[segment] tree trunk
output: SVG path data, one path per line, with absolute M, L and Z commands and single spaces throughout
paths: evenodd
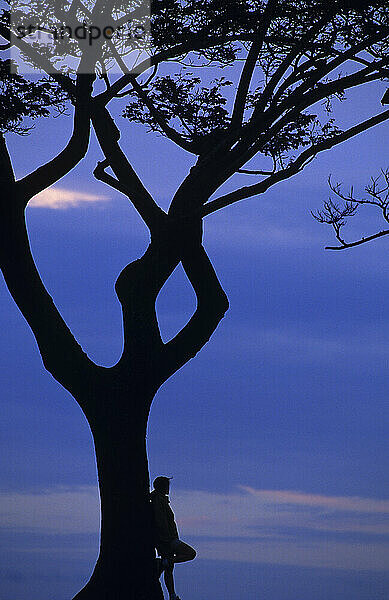
M 134 389 L 134 381 L 120 388 L 117 379 L 110 390 L 101 385 L 93 404 L 93 409 L 86 414 L 94 437 L 101 504 L 101 533 L 99 557 L 92 575 L 85 587 L 75 596 L 73 600 L 163 600 L 163 594 L 156 572 L 149 497 L 149 478 L 146 448 L 146 434 L 147 422 L 152 396 L 148 389 Z

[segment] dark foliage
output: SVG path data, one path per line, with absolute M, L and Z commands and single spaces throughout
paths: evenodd
M 160 73 L 149 81 L 141 95 L 135 88 L 130 94 L 131 101 L 123 115 L 130 120 L 147 125 L 150 130 L 158 131 L 177 142 L 180 138 L 193 143 L 189 150 L 202 155 L 214 147 L 198 141 L 220 140 L 220 133 L 225 132 L 224 151 L 228 151 L 238 142 L 242 157 L 249 159 L 259 153 L 270 157 L 280 168 L 294 157 L 287 153 L 332 138 L 340 132 L 334 117 L 326 121 L 324 111 L 331 112 L 334 101 L 345 99 L 345 89 L 354 86 L 346 77 L 356 72 L 357 65 L 366 67 L 366 81 L 388 77 L 388 42 L 389 18 L 386 3 L 381 1 L 362 3 L 340 0 L 330 3 L 320 0 L 279 1 L 275 3 L 269 15 L 266 11 L 271 2 L 200 0 L 183 2 L 178 0 L 155 0 L 152 4 L 152 38 L 155 53 L 166 52 L 176 45 L 183 45 L 182 54 L 194 64 L 216 68 L 225 67 L 235 61 L 235 68 L 229 71 L 229 78 L 236 80 L 234 84 L 223 78 L 216 79 L 210 87 L 204 77 L 193 76 L 190 72 Z M 248 80 L 248 90 L 239 98 L 241 119 L 234 119 L 228 105 L 238 89 L 239 61 L 258 37 L 261 41 Z M 317 109 L 311 112 L 306 109 L 321 101 L 325 109 L 319 118 Z M 269 134 L 264 133 L 265 125 Z
M 16 73 L 11 72 L 11 60 L 0 60 L 0 130 L 3 132 L 11 132 L 21 134 L 25 134 L 29 132 L 30 127 L 22 124 L 23 118 L 35 119 L 42 117 L 48 117 L 51 113 L 51 109 L 63 112 L 67 98 L 67 94 L 54 82 L 46 78 L 40 80 L 36 82 L 28 80 Z
M 221 130 L 226 130 L 230 121 L 228 112 L 225 107 L 227 100 L 221 93 L 222 88 L 233 83 L 222 78 L 213 81 L 209 87 L 201 86 L 201 78 L 193 76 L 193 73 L 187 72 L 174 76 L 158 77 L 154 79 L 150 92 L 145 90 L 156 111 L 167 123 L 176 125 L 183 137 L 196 142 L 203 137 Z M 124 116 L 132 121 L 147 124 L 151 130 L 163 132 L 160 125 L 142 99 L 137 96 L 136 92 L 132 92 L 133 101 L 125 109 Z

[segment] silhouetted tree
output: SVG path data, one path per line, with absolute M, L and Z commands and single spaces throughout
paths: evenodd
M 4 49 L 13 43 L 26 60 L 48 72 L 51 82 L 37 82 L 28 95 L 23 78 L 3 72 L 4 131 L 19 130 L 24 115 L 43 116 L 64 97 L 52 98 L 53 85 L 62 90 L 74 107 L 74 129 L 67 146 L 56 158 L 16 182 L 4 141 L 1 145 L 2 184 L 0 262 L 7 286 L 34 333 L 46 369 L 71 393 L 86 415 L 95 443 L 102 511 L 100 555 L 89 583 L 77 594 L 76 599 L 160 599 L 162 593 L 153 570 L 153 551 L 148 500 L 149 482 L 145 440 L 147 421 L 152 401 L 159 387 L 205 345 L 228 308 L 228 302 L 202 244 L 202 218 L 242 199 L 262 194 L 275 184 L 300 172 L 315 156 L 389 119 L 389 110 L 381 111 L 343 131 L 331 115 L 332 107 L 349 89 L 388 77 L 388 14 L 386 1 L 354 2 L 350 0 L 229 0 L 153 0 L 151 18 L 139 14 L 139 3 L 129 6 L 118 1 L 98 0 L 90 10 L 75 0 L 58 9 L 54 0 L 46 2 L 44 29 L 55 23 L 91 23 L 99 15 L 122 25 L 134 14 L 145 28 L 150 56 L 131 71 L 126 61 L 133 47 L 126 41 L 101 40 L 98 54 L 84 43 L 65 38 L 55 53 L 29 45 L 26 38 L 12 37 L 6 12 L 0 22 L 0 33 L 5 40 Z M 143 256 L 129 264 L 117 278 L 116 291 L 123 310 L 124 344 L 122 356 L 116 365 L 108 369 L 94 364 L 77 344 L 44 287 L 31 257 L 23 212 L 31 197 L 60 179 L 84 157 L 88 146 L 91 121 L 104 155 L 93 175 L 129 198 L 150 232 L 150 242 Z M 193 165 L 173 197 L 167 214 L 160 208 L 137 175 L 120 146 L 120 133 L 107 108 L 112 101 L 127 102 L 122 116 L 163 135 L 194 157 Z M 197 296 L 197 309 L 185 327 L 168 343 L 161 341 L 155 306 L 159 291 L 180 262 Z M 77 73 L 54 69 L 60 53 L 76 57 L 80 62 Z M 237 174 L 235 191 L 214 197 L 219 187 Z M 107 66 L 116 62 L 123 74 L 114 76 Z M 242 174 L 255 178 L 253 183 L 241 185 Z M 6 104 L 5 93 L 19 102 Z M 40 3 L 31 1 L 31 7 L 39 13 Z

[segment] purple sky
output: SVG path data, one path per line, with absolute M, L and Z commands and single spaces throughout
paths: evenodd
M 207 218 L 204 241 L 232 305 L 207 347 L 159 390 L 151 415 L 148 438 L 151 476 L 174 475 L 171 497 L 182 537 L 199 550 L 195 563 L 177 568 L 177 591 L 186 600 L 209 596 L 217 600 L 240 600 L 243 586 L 246 600 L 385 600 L 389 593 L 389 481 L 387 468 L 389 411 L 387 397 L 389 344 L 387 238 L 340 254 L 324 251 L 325 243 L 334 241 L 331 229 L 316 223 L 308 213 L 328 197 L 327 175 L 362 192 L 371 175 L 388 166 L 388 128 L 384 125 L 317 158 L 303 173 L 271 190 L 265 196 L 242 202 Z M 44 371 L 31 334 L 3 285 L 0 289 L 1 367 L 0 525 L 3 542 L 0 552 L 0 598 L 13 600 L 69 600 L 87 578 L 97 553 L 98 510 L 95 466 L 90 433 L 84 417 L 73 399 Z M 90 173 L 101 155 L 93 139 L 87 160 L 27 209 L 33 251 L 45 283 L 79 341 L 94 360 L 108 366 L 118 359 L 121 348 L 121 314 L 112 285 L 126 262 L 138 257 L 147 243 L 146 231 L 126 199 L 93 179 Z M 123 146 L 150 191 L 165 208 L 193 159 L 168 142 L 122 120 Z M 39 123 L 29 138 L 8 137 L 18 177 L 42 163 L 62 147 L 71 120 L 62 117 Z M 166 339 L 184 324 L 194 307 L 193 295 L 179 268 L 158 298 L 160 323 Z M 385 86 L 373 86 L 354 95 L 339 108 L 341 126 L 378 110 Z M 367 209 L 350 226 L 346 234 L 373 233 L 377 226 L 374 211 Z

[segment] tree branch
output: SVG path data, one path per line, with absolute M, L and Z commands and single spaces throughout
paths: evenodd
M 321 81 L 324 77 L 328 75 L 348 60 L 353 60 L 358 53 L 362 52 L 372 44 L 386 38 L 386 34 L 380 32 L 373 36 L 368 37 L 358 44 L 343 52 L 336 52 L 337 56 L 331 61 L 322 63 L 321 66 L 316 68 L 308 78 L 298 87 L 297 87 L 287 99 L 288 103 L 293 102 L 296 97 L 301 97 L 301 95 L 308 91 L 310 87 Z M 275 104 L 290 84 L 294 83 L 293 74 L 287 78 L 277 91 L 277 93 L 273 100 Z M 369 61 L 366 66 L 369 68 L 375 63 Z M 253 120 L 255 120 L 255 115 L 253 115 Z
M 243 123 L 244 113 L 248 94 L 250 89 L 250 85 L 256 65 L 258 57 L 262 47 L 262 42 L 259 40 L 255 40 L 252 44 L 244 65 L 238 87 L 232 114 L 230 126 L 231 131 L 239 130 Z
M 240 168 L 255 156 L 265 144 L 296 116 L 306 109 L 329 96 L 353 87 L 379 79 L 381 75 L 370 72 L 376 70 L 376 66 L 362 69 L 355 73 L 323 85 L 309 92 L 291 100 L 294 92 L 277 109 L 277 113 L 269 109 L 262 117 L 260 126 L 262 133 L 253 130 L 250 123 L 244 128 L 241 140 L 231 152 L 225 158 L 223 167 L 225 171 L 223 181 L 225 181 Z
M 236 95 L 232 114 L 230 127 L 232 131 L 240 128 L 243 122 L 244 113 L 251 82 L 258 58 L 264 43 L 265 37 L 271 22 L 274 11 L 278 4 L 278 0 L 269 0 L 267 4 L 263 15 L 260 21 L 257 35 L 252 44 L 244 64 Z
M 5 139 L 3 134 L 0 132 L 0 182 L 2 187 L 2 191 L 4 194 L 4 185 L 6 190 L 15 184 L 15 177 L 14 173 L 11 159 L 7 148 Z
M 31 198 L 57 181 L 74 168 L 86 154 L 89 145 L 90 129 L 90 117 L 91 97 L 94 75 L 80 74 L 77 76 L 73 131 L 72 135 L 66 147 L 54 158 L 17 182 L 21 195 L 27 203 Z
M 114 177 L 107 173 L 106 173 L 105 169 L 109 167 L 109 161 L 107 159 L 98 162 L 96 167 L 93 172 L 94 177 L 125 195 L 128 196 L 129 190 Z
M 155 305 L 157 297 L 163 286 L 179 263 L 189 240 L 193 240 L 193 227 L 188 227 L 188 220 L 167 218 L 165 223 L 153 238 L 147 250 L 143 256 L 125 267 L 116 281 L 115 289 L 123 309 L 124 339 L 124 349 L 120 362 L 127 368 L 137 363 L 138 372 L 145 372 L 145 362 L 150 360 L 154 361 L 152 372 L 155 377 L 154 385 L 158 388 L 161 383 L 166 380 L 166 357 L 165 346 L 162 341 L 157 318 Z M 146 371 L 150 378 L 150 369 Z
M 92 122 L 101 148 L 106 158 L 103 164 L 106 166 L 110 165 L 117 178 L 117 182 L 110 180 L 108 181 L 109 176 L 105 174 L 102 180 L 118 189 L 128 196 L 131 201 L 145 223 L 151 231 L 158 229 L 161 224 L 166 217 L 166 215 L 156 203 L 139 178 L 124 154 L 119 145 L 118 141 L 120 137 L 120 133 L 107 109 L 99 103 L 95 103 L 92 115 Z M 99 176 L 103 176 L 103 169 L 99 168 L 97 172 Z
M 315 213 L 311 211 L 312 216 L 320 223 L 325 223 L 332 226 L 335 232 L 336 237 L 340 243 L 340 246 L 333 247 L 331 245 L 325 249 L 340 250 L 353 247 L 389 234 L 389 230 L 383 230 L 377 233 L 367 237 L 363 237 L 355 242 L 348 243 L 341 237 L 340 232 L 346 223 L 345 217 L 352 217 L 356 214 L 358 206 L 363 205 L 371 205 L 379 208 L 385 221 L 389 223 L 388 207 L 389 201 L 389 169 L 382 170 L 380 175 L 376 178 L 372 177 L 370 184 L 364 188 L 371 198 L 362 199 L 354 197 L 353 188 L 347 196 L 341 192 L 341 183 L 333 184 L 329 177 L 329 186 L 332 192 L 344 202 L 343 206 L 340 206 L 331 199 L 324 203 L 324 209 Z M 379 183 L 382 179 L 384 180 L 383 186 Z
M 39 52 L 32 46 L 23 40 L 13 36 L 12 43 L 18 48 L 39 68 L 40 68 L 61 85 L 61 86 L 69 95 L 72 100 L 74 100 L 76 93 L 76 84 L 71 78 L 58 71 L 47 58 L 39 54 Z M 9 29 L 2 23 L 0 23 L 0 34 L 2 37 L 10 42 L 11 36 Z
M 300 96 L 310 89 L 309 88 L 317 83 L 344 63 L 349 60 L 355 60 L 357 54 L 364 51 L 373 43 L 380 41 L 386 37 L 386 35 L 382 33 L 377 33 L 376 35 L 367 38 L 355 46 L 351 47 L 347 50 L 343 52 L 332 50 L 337 56 L 331 61 L 322 63 L 321 66 L 317 68 L 312 72 L 311 77 L 306 78 L 302 84 L 294 90 L 289 98 L 293 97 Z M 293 79 L 293 74 L 288 78 L 286 79 L 277 91 L 276 95 L 273 100 L 276 104 L 279 99 L 286 90 L 288 86 L 296 82 Z M 362 63 L 368 68 L 377 63 L 366 61 Z
M 136 93 L 148 109 L 153 117 L 167 137 L 172 141 L 182 148 L 192 153 L 196 153 L 196 145 L 182 137 L 175 129 L 170 126 L 156 108 L 148 95 L 143 88 L 137 81 L 135 76 L 131 76 L 131 83 Z
M 146 368 L 145 363 L 149 360 L 156 360 L 156 353 L 161 352 L 163 347 L 156 312 L 155 302 L 159 291 L 178 263 L 172 260 L 165 264 L 166 260 L 159 262 L 160 255 L 150 243 L 145 254 L 139 259 L 127 265 L 120 274 L 115 285 L 117 295 L 122 307 L 124 344 L 123 351 L 120 361 L 126 369 L 131 368 L 133 372 L 138 372 L 141 377 L 143 372 L 150 378 L 157 365 L 151 370 Z M 167 258 L 166 254 L 163 254 L 163 259 Z
M 264 110 L 267 104 L 271 98 L 276 88 L 280 81 L 302 49 L 306 48 L 307 43 L 318 33 L 323 26 L 327 24 L 333 12 L 328 12 L 324 17 L 312 26 L 312 28 L 305 33 L 302 38 L 285 57 L 275 71 L 266 85 L 255 109 L 255 113 L 259 116 Z
M 2 140 L 0 154 L 2 167 L 1 178 L 3 187 L 0 202 L 0 266 L 7 286 L 14 300 L 34 333 L 45 367 L 61 385 L 77 396 L 85 399 L 90 373 L 98 367 L 90 360 L 76 341 L 58 311 L 51 297 L 46 290 L 38 272 L 31 253 L 24 217 L 24 208 L 25 202 L 12 179 L 12 173 L 6 171 L 6 146 Z
M 259 175 L 271 175 L 275 173 L 275 171 L 270 171 L 254 170 L 244 169 L 240 169 L 236 172 L 240 174 Z
M 131 84 L 131 79 L 134 75 L 138 76 L 150 68 L 157 66 L 161 63 L 167 61 L 183 56 L 195 51 L 215 46 L 226 41 L 224 35 L 214 36 L 207 41 L 204 38 L 203 33 L 199 33 L 187 41 L 176 45 L 171 48 L 162 51 L 142 61 L 136 68 L 136 72 L 127 73 L 114 82 L 109 89 L 102 92 L 97 96 L 102 105 L 106 105 L 122 90 L 126 87 Z M 239 39 L 246 39 L 252 42 L 253 36 L 245 36 L 241 34 L 235 38 L 231 38 L 227 41 L 236 41 Z
M 356 73 L 338 79 L 327 84 L 321 84 L 309 92 L 309 87 L 320 81 L 325 76 L 358 53 L 362 51 L 372 43 L 385 37 L 381 32 L 340 54 L 332 61 L 315 70 L 311 77 L 296 88 L 292 92 L 283 102 L 277 104 L 278 95 L 273 100 L 272 104 L 267 111 L 263 114 L 263 102 L 259 102 L 250 120 L 244 127 L 240 140 L 230 157 L 237 156 L 238 160 L 233 160 L 233 164 L 237 163 L 239 167 L 244 164 L 258 152 L 258 148 L 263 142 L 262 138 L 255 144 L 260 131 L 268 130 L 265 138 L 270 139 L 270 132 L 269 128 L 272 123 L 284 124 L 290 116 L 303 110 L 328 96 L 368 81 L 381 78 L 379 74 L 363 79 L 364 77 L 386 65 L 387 59 L 373 62 Z M 264 94 L 268 100 L 270 97 L 265 88 Z M 282 118 L 282 114 L 291 109 L 292 111 Z M 281 86 L 285 89 L 288 80 Z M 239 160 L 242 156 L 243 162 Z M 232 168 L 232 173 L 236 171 Z
M 284 59 L 276 70 L 267 84 L 255 109 L 256 114 L 259 116 L 266 106 L 272 97 L 278 85 L 292 63 L 299 55 L 304 48 L 304 43 L 307 43 L 320 29 L 322 25 L 326 23 L 328 19 L 326 18 L 316 24 L 311 30 L 307 32 L 303 38 Z M 285 78 L 281 86 L 277 89 L 277 93 L 282 87 L 288 87 L 289 83 L 294 83 L 298 81 L 296 72 L 292 72 L 289 76 Z M 305 61 L 304 65 L 309 61 Z
M 227 297 L 219 281 L 212 265 L 202 245 L 201 245 L 185 253 L 182 259 L 182 264 L 188 278 L 196 294 L 197 300 L 197 309 L 185 327 L 170 341 L 165 346 L 165 355 L 163 361 L 170 376 L 196 355 L 209 340 L 214 331 L 228 309 L 229 305 Z
M 32 196 L 58 179 L 72 168 L 86 153 L 89 139 L 90 123 L 90 98 L 95 75 L 84 75 L 83 67 L 88 67 L 87 73 L 93 73 L 95 63 L 92 52 L 88 50 L 81 57 L 80 72 L 77 76 L 76 85 L 68 78 L 54 70 L 50 62 L 40 56 L 32 47 L 20 40 L 18 46 L 30 56 L 38 66 L 42 67 L 68 91 L 75 106 L 73 134 L 68 145 L 58 156 L 23 179 L 16 182 L 10 181 L 3 191 L 3 196 L 0 200 L 0 265 L 9 291 L 29 325 L 37 341 L 44 365 L 48 371 L 86 407 L 91 399 L 90 383 L 99 368 L 88 358 L 73 336 L 59 312 L 44 285 L 32 257 L 24 215 L 25 207 Z M 2 164 L 6 164 L 4 159 L 6 149 L 4 143 L 1 148 Z M 1 36 L 9 33 L 0 29 Z
M 311 146 L 300 154 L 298 158 L 291 163 L 285 168 L 264 180 L 251 186 L 247 186 L 235 191 L 220 197 L 205 204 L 201 212 L 202 216 L 208 215 L 237 201 L 263 193 L 273 185 L 288 178 L 303 169 L 307 162 L 313 159 L 317 154 L 351 138 L 389 119 L 389 110 L 387 110 L 362 122 L 337 135 Z
M 341 246 L 326 246 L 325 249 L 328 250 L 342 250 L 354 247 L 376 239 L 389 234 L 389 230 L 384 230 L 382 231 L 367 237 L 362 238 L 356 241 L 349 243 L 343 242 Z

